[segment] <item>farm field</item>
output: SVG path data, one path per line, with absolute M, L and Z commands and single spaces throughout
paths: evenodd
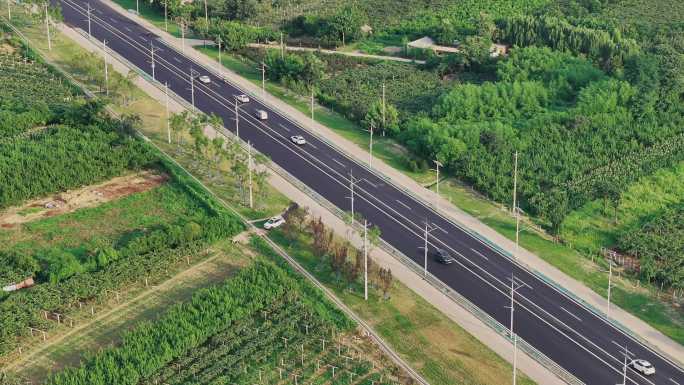
M 50 339 L 47 343 L 39 345 L 29 353 L 17 358 L 5 366 L 5 370 L 10 371 L 17 377 L 40 383 L 47 379 L 49 374 L 63 369 L 68 366 L 78 365 L 86 352 L 95 352 L 104 347 L 118 344 L 126 331 L 143 321 L 153 321 L 175 304 L 189 300 L 196 291 L 219 284 L 250 263 L 249 256 L 228 241 L 222 241 L 211 246 L 205 259 L 200 261 L 170 277 L 161 277 L 159 281 L 150 281 L 150 286 L 123 294 L 119 303 L 113 298 L 94 317 L 84 317 L 77 327 L 60 330 L 60 334 Z
M 10 74 L 42 88 L 32 90 L 36 95 L 45 94 L 50 98 L 33 105 L 18 88 L 3 96 L 3 124 L 16 128 L 15 121 L 25 124 L 20 131 L 3 131 L 6 135 L 1 142 L 3 189 L 0 194 L 3 222 L 0 233 L 3 244 L 0 254 L 0 285 L 9 287 L 31 277 L 36 286 L 0 294 L 0 356 L 8 357 L 38 342 L 36 334 L 46 336 L 67 323 L 71 325 L 103 302 L 133 288 L 133 284 L 147 283 L 206 256 L 203 251 L 207 244 L 240 231 L 243 224 L 208 197 L 177 167 L 161 159 L 153 149 L 130 135 L 134 120 L 112 118 L 103 113 L 103 103 L 84 99 L 64 77 L 17 41 L 3 37 L 0 58 L 9 70 L 0 72 L 0 81 L 11 84 Z
M 410 383 L 403 374 L 394 367 L 362 336 L 355 336 L 354 325 L 307 282 L 299 280 L 290 272 L 262 259 L 242 269 L 230 279 L 206 289 L 195 292 L 190 300 L 171 307 L 153 323 L 143 322 L 124 334 L 120 343 L 102 350 L 81 362 L 80 368 L 68 368 L 49 377 L 47 384 L 90 384 L 96 378 L 116 378 L 118 384 L 146 384 L 161 380 L 169 383 L 185 383 L 190 380 L 196 383 L 205 384 L 228 380 L 242 383 L 262 377 L 263 381 L 281 382 L 280 377 L 302 382 L 314 380 L 318 383 L 346 383 L 355 376 L 359 385 L 371 377 L 378 383 Z M 100 364 L 112 358 L 125 363 L 127 375 L 123 376 L 122 367 L 107 367 Z M 149 360 L 144 372 L 139 359 Z M 137 359 L 130 355 L 136 349 Z

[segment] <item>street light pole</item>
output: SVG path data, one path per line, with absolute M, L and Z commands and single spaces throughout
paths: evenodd
M 429 228 L 429 224 L 426 217 L 425 223 L 424 242 L 424 278 L 427 279 L 427 271 L 428 251 L 428 237 L 430 233 L 436 229 L 437 228 Z
M 11 5 L 10 0 L 7 0 L 8 19 L 9 20 L 11 21 Z
M 516 287 L 515 277 L 513 274 L 511 277 L 510 306 L 510 335 L 513 340 L 513 349 L 514 347 L 513 356 L 513 368 L 512 381 L 513 385 L 516 385 L 517 379 L 517 335 L 514 331 L 514 295 L 518 288 L 519 288 L 523 285 L 517 285 Z
M 373 137 L 374 129 L 374 125 L 371 121 L 370 128 L 370 132 L 369 151 L 369 167 L 371 167 L 372 169 L 373 151 Z
M 517 205 L 517 182 L 518 160 L 518 153 L 516 150 L 514 157 L 514 180 L 513 203 L 513 208 L 516 221 L 516 229 L 515 242 L 516 244 L 514 257 L 517 258 L 519 249 L 519 211 Z
M 350 224 L 353 224 L 354 220 L 354 188 L 356 184 L 366 179 L 361 178 L 363 179 L 354 179 L 352 170 L 350 170 L 350 180 L 349 178 L 350 183 L 350 187 L 351 196 L 350 194 L 351 208 L 351 213 Z
M 168 82 L 165 82 L 165 86 L 166 104 L 166 111 L 167 131 L 167 140 L 170 145 L 171 143 L 170 121 L 169 111 L 169 103 L 168 86 Z
M 367 233 L 368 225 L 367 220 L 364 220 L 364 297 L 365 301 L 368 301 L 368 254 Z
M 236 136 L 238 140 L 240 139 L 239 134 L 239 116 L 238 101 L 236 97 L 235 102 L 235 122 Z
M 382 89 L 382 114 L 383 132 L 383 136 L 385 135 L 386 123 L 386 88 L 385 83 L 383 80 Z
M 107 40 L 103 39 L 103 49 L 104 67 L 105 87 L 105 92 L 107 96 L 109 95 L 108 80 L 108 69 L 107 56 L 106 45 L 106 41 Z
M 436 193 L 439 194 L 439 184 L 440 180 L 439 175 L 440 167 L 444 166 L 443 165 L 442 163 L 437 160 L 433 160 L 436 166 Z
M 195 107 L 194 88 L 194 78 L 193 69 L 191 68 L 190 72 L 191 90 L 191 100 L 193 111 L 194 113 L 195 111 Z
M 51 40 L 49 26 L 49 19 L 48 8 L 48 4 L 46 1 L 45 6 L 45 13 L 46 31 L 48 44 L 48 48 L 51 52 Z
M 91 11 L 90 3 L 87 4 L 88 29 L 88 33 L 89 37 L 92 37 L 91 30 Z
M 312 85 L 311 90 L 311 117 L 312 121 L 315 120 L 314 117 L 314 100 L 315 102 L 314 89 Z
M 153 80 L 156 80 L 155 71 L 155 63 L 154 59 L 155 47 L 154 47 L 152 42 L 150 42 L 151 61 L 151 65 L 152 75 Z
M 180 25 L 181 29 L 182 47 L 182 52 L 185 53 L 185 25 L 184 21 L 181 21 Z
M 219 35 L 217 40 L 218 42 L 218 57 L 219 71 L 223 70 L 222 69 L 222 64 L 221 51 L 221 47 L 222 39 L 220 35 Z
M 266 67 L 264 62 L 262 61 L 262 92 L 265 96 L 265 71 Z
M 165 31 L 168 32 L 168 0 L 164 0 L 164 17 Z
M 139 0 L 136 0 L 136 13 L 139 17 L 140 16 L 139 7 Z
M 247 142 L 248 152 L 248 164 L 249 186 L 249 204 L 251 210 L 253 207 L 253 195 L 252 174 L 252 164 L 251 145 L 249 141 Z
M 611 302 L 611 298 L 612 278 L 612 268 L 613 264 L 611 260 L 609 260 L 609 280 L 608 284 L 607 301 L 607 311 L 606 315 L 609 320 L 610 318 Z

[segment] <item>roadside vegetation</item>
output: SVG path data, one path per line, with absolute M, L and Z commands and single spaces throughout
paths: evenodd
M 368 259 L 369 299 L 364 301 L 364 254 L 347 240 L 334 236 L 331 229 L 318 218 L 312 217 L 306 209 L 293 205 L 285 212 L 286 224 L 270 232 L 269 236 L 299 263 L 330 289 L 353 310 L 363 317 L 396 351 L 431 383 L 448 384 L 508 384 L 511 368 L 508 363 L 489 350 L 429 303 L 414 293 L 394 277 L 390 269 L 382 268 L 370 255 Z M 379 235 L 379 230 L 370 230 L 369 235 L 369 253 L 376 249 Z M 534 384 L 527 376 L 519 374 L 518 383 Z M 252 238 L 252 244 L 260 249 L 264 247 L 260 239 Z
M 200 203 L 219 204 L 176 165 L 175 160 L 209 187 L 216 197 L 251 218 L 271 215 L 287 205 L 285 198 L 267 186 L 254 209 L 249 209 L 234 169 L 241 154 L 225 146 L 221 152 L 210 137 L 199 137 L 196 117 L 185 114 L 171 114 L 175 123 L 170 144 L 167 139 L 166 120 L 163 108 L 132 83 L 134 76 L 120 76 L 112 69 L 109 80 L 129 79 L 132 84 L 101 98 L 112 102 L 107 106 L 124 115 L 140 114 L 141 119 L 127 118 L 133 128 L 144 133 L 151 141 L 173 157 L 173 161 L 150 149 L 154 162 L 143 170 L 165 176 L 159 185 L 94 206 L 27 221 L 8 230 L 21 232 L 22 237 L 8 237 L 15 245 L 7 245 L 8 253 L 21 249 L 30 254 L 53 248 L 73 255 L 77 263 L 69 266 L 78 270 L 91 268 L 93 246 L 108 244 L 122 246 L 140 237 L 185 221 L 200 222 L 209 210 Z M 178 284 L 183 276 L 227 256 L 241 267 L 246 264 L 244 256 L 264 255 L 280 263 L 279 269 L 288 269 L 271 249 L 253 243 L 253 252 L 225 241 L 216 242 L 200 239 L 198 248 L 174 249 L 172 264 L 163 259 L 166 251 L 160 250 L 134 257 L 119 258 L 117 269 L 110 269 L 128 282 L 122 286 L 109 279 L 105 272 L 84 270 L 49 288 L 51 292 L 75 289 L 80 296 L 84 291 L 63 283 L 80 284 L 79 278 L 91 287 L 104 286 L 102 293 L 84 298 L 67 295 L 70 304 L 63 313 L 49 312 L 48 319 L 30 320 L 35 336 L 18 339 L 20 356 L 12 354 L 3 357 L 21 377 L 15 380 L 22 384 L 25 379 L 44 381 L 47 373 L 58 373 L 50 381 L 83 380 L 81 369 L 60 370 L 80 362 L 87 366 L 131 343 L 133 334 L 169 317 L 163 314 L 178 314 L 177 309 L 164 313 L 175 300 L 188 300 L 191 289 L 176 291 L 166 286 Z M 165 361 L 148 381 L 163 378 L 168 383 L 196 377 L 183 366 L 186 360 L 201 364 L 207 380 L 214 377 L 216 365 L 229 369 L 219 378 L 252 381 L 262 375 L 278 382 L 280 374 L 275 368 L 285 358 L 288 380 L 294 380 L 293 374 L 301 374 L 298 380 L 310 379 L 315 382 L 354 383 L 407 383 L 406 378 L 365 338 L 351 330 L 335 334 L 342 353 L 358 357 L 351 361 L 339 355 L 336 344 L 317 351 L 320 340 L 311 342 L 306 331 L 290 329 L 290 318 L 265 321 L 272 327 L 275 340 L 268 349 L 276 355 L 273 363 L 238 361 L 233 358 L 249 353 L 251 358 L 259 342 L 256 332 L 230 348 L 223 343 L 228 334 L 218 332 L 176 361 Z M 503 361 L 435 309 L 429 310 L 440 318 L 435 329 L 449 328 L 449 335 L 467 352 L 462 356 L 472 362 L 458 369 L 458 375 L 441 375 L 446 384 L 457 383 L 477 368 L 474 362 L 493 362 L 500 369 L 487 376 L 486 383 L 507 383 L 509 375 Z M 97 92 L 105 88 L 95 69 L 104 64 L 58 33 L 53 38 L 53 50 L 46 55 L 91 90 Z M 315 303 L 314 316 L 331 306 L 297 276 L 297 284 L 305 294 L 285 284 L 286 298 L 264 309 L 273 310 L 284 304 L 290 307 L 287 313 L 302 308 L 301 299 L 311 297 Z M 405 357 L 422 372 L 431 370 L 445 350 L 427 349 L 419 356 L 413 355 Z M 426 307 L 410 309 L 403 306 L 377 317 L 376 322 L 396 320 L 406 314 L 412 318 L 425 315 Z M 396 284 L 389 277 L 386 298 L 379 301 L 392 307 Z M 30 37 L 41 37 L 40 26 L 26 22 L 21 29 Z M 17 209 L 17 216 L 36 215 L 45 208 L 28 206 Z M 207 283 L 193 280 L 192 288 L 204 287 L 218 280 L 219 274 L 210 271 Z M 405 288 L 395 296 L 411 303 L 420 299 Z M 263 322 L 264 313 L 256 313 L 241 324 L 248 332 L 250 322 Z M 216 357 L 203 352 L 226 349 L 225 361 L 216 361 Z M 307 364 L 301 365 L 301 350 L 296 341 L 305 344 Z M 403 332 L 421 341 L 417 328 L 406 328 Z M 25 295 L 42 290 L 40 286 L 12 293 Z M 93 192 L 101 183 L 72 190 Z M 12 385 L 15 377 L 11 374 L 0 380 Z M 42 341 L 41 330 L 48 330 L 48 342 Z M 315 358 L 321 361 L 321 370 L 314 370 Z M 197 296 L 219 293 L 213 288 Z M 223 275 L 234 273 L 232 262 Z M 252 296 L 261 289 L 245 288 Z M 318 322 L 303 309 L 307 320 Z M 331 367 L 326 363 L 339 370 L 333 379 Z M 192 306 L 192 301 L 180 306 L 186 309 Z M 41 39 L 31 39 L 41 48 Z M 144 319 L 152 322 L 133 326 Z M 338 318 L 333 323 L 349 323 Z M 57 313 L 61 315 L 61 323 L 56 322 Z M 160 299 L 166 292 L 171 298 Z M 80 356 L 87 350 L 93 355 Z M 357 311 L 366 305 L 356 304 Z M 22 15 L 14 9 L 16 19 Z M 329 328 L 323 333 L 333 336 Z M 13 263 L 22 258 L 10 258 Z M 203 117 L 201 123 L 211 120 Z
M 684 80 L 682 7 L 667 0 L 647 4 L 624 0 L 616 2 L 553 1 L 452 3 L 447 1 L 410 9 L 392 0 L 373 5 L 373 9 L 312 1 L 287 9 L 255 2 L 239 7 L 232 1 L 218 2 L 209 8 L 210 26 L 203 22 L 204 8 L 190 6 L 173 11 L 185 14 L 195 32 L 215 39 L 231 28 L 258 28 L 242 41 L 223 45 L 237 56 L 224 55 L 224 65 L 253 80 L 259 80 L 256 68 L 261 60 L 269 64 L 270 91 L 308 114 L 306 98 L 313 90 L 319 103 L 334 112 L 318 108 L 317 119 L 360 145 L 367 146 L 370 125 L 387 136 L 377 135 L 376 155 L 427 186 L 434 178 L 428 171 L 434 158 L 445 164 L 443 176 L 456 178 L 453 188 L 442 193 L 467 206 L 461 207 L 512 239 L 510 216 L 482 201 L 483 197 L 508 206 L 512 191 L 513 152 L 520 152 L 519 203 L 531 222 L 522 245 L 605 296 L 607 284 L 605 250 L 612 250 L 612 261 L 624 264 L 624 296 L 618 295 L 615 302 L 682 343 L 683 316 L 677 306 L 683 296 L 682 257 L 655 253 L 661 240 L 652 232 L 645 231 L 638 250 L 625 240 L 661 215 L 676 212 L 677 171 L 681 166 Z M 429 52 L 419 54 L 428 61 L 425 66 L 383 63 L 337 56 L 245 49 L 248 42 L 280 39 L 281 31 L 286 44 L 331 47 L 347 50 L 365 46 L 377 52 L 391 46 L 398 55 L 408 54 L 405 44 L 416 37 L 431 36 L 438 44 L 459 46 L 460 53 L 436 56 Z M 494 58 L 490 55 L 491 42 L 509 45 L 511 53 Z M 386 87 L 385 119 L 379 116 L 383 82 Z M 476 195 L 464 191 L 462 183 L 476 189 Z M 645 189 L 658 185 L 668 185 L 649 194 Z M 361 28 L 366 23 L 373 28 L 372 34 Z M 216 57 L 214 47 L 202 51 Z

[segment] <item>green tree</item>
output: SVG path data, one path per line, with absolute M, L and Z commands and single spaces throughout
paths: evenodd
M 396 107 L 389 103 L 385 103 L 384 108 L 384 116 L 383 113 L 383 105 L 382 101 L 376 101 L 371 105 L 362 121 L 363 127 L 369 127 L 373 126 L 376 130 L 382 130 L 383 136 L 387 130 L 391 135 L 395 135 L 399 134 L 399 113 Z

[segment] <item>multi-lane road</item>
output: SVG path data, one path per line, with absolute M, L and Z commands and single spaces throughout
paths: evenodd
M 453 223 L 371 171 L 367 167 L 327 144 L 277 111 L 252 96 L 252 101 L 239 106 L 239 135 L 278 165 L 332 203 L 345 211 L 350 211 L 350 175 L 359 180 L 354 187 L 354 209 L 381 229 L 383 239 L 422 266 L 425 223 L 429 226 L 429 244 L 449 251 L 458 261 L 450 265 L 440 265 L 432 259 L 428 259 L 428 271 L 504 325 L 510 325 L 509 309 L 511 280 L 515 276 L 515 333 L 585 383 L 611 385 L 622 383 L 624 356 L 649 360 L 656 367 L 656 375 L 646 377 L 627 369 L 627 384 L 684 385 L 684 371 L 677 365 L 619 330 L 602 318 Z M 151 47 L 154 46 L 155 78 L 188 102 L 194 101 L 197 110 L 218 115 L 224 120 L 226 128 L 235 132 L 235 95 L 246 93 L 233 85 L 219 79 L 211 70 L 166 44 L 158 36 L 97 0 L 90 0 L 90 30 L 94 39 L 107 42 L 107 47 L 151 75 L 152 69 Z M 88 4 L 81 0 L 51 0 L 61 4 L 65 23 L 88 32 Z M 191 87 L 191 71 L 210 76 L 212 83 L 205 84 L 195 80 Z M 291 135 L 303 135 L 308 142 L 305 146 L 297 146 L 290 141 Z M 262 121 L 255 118 L 256 109 L 268 110 L 269 119 Z

